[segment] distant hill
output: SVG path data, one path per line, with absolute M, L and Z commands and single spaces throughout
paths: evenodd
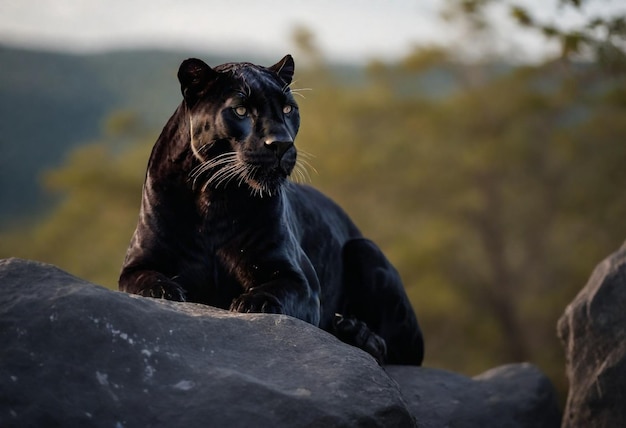
M 242 58 L 229 58 L 194 52 L 140 51 L 113 52 L 89 55 L 77 55 L 17 49 L 0 46 L 0 229 L 12 219 L 43 209 L 47 202 L 38 182 L 41 171 L 59 165 L 70 150 L 80 144 L 96 139 L 100 133 L 103 121 L 112 110 L 132 110 L 148 125 L 159 129 L 180 102 L 180 94 L 176 79 L 177 68 L 182 60 L 191 56 L 200 56 L 212 65 Z

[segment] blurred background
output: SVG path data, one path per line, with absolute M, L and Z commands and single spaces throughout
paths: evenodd
M 212 65 L 239 59 L 270 66 L 287 53 L 294 54 L 302 124 L 297 147 L 311 154 L 310 182 L 341 203 L 367 236 L 376 240 L 399 270 L 425 332 L 427 348 L 425 365 L 473 375 L 500 364 L 530 360 L 550 376 L 564 399 L 567 389 L 562 348 L 556 336 L 556 321 L 586 281 L 595 265 L 626 240 L 626 4 L 622 1 L 598 0 L 400 0 L 182 1 L 154 0 L 87 2 L 77 0 L 0 0 L 0 258 L 15 256 L 52 263 L 80 277 L 116 290 L 117 278 L 138 214 L 142 183 L 150 150 L 164 124 L 181 100 L 176 73 L 181 60 L 196 55 Z

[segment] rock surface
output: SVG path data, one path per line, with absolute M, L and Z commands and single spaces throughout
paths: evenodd
M 469 378 L 458 374 L 436 369 L 422 368 L 416 373 L 414 367 L 390 366 L 385 369 L 398 383 L 411 412 L 416 415 L 420 428 L 463 427 L 486 427 L 509 428 L 525 427 L 542 428 L 559 427 L 561 418 L 555 393 L 552 384 L 538 369 L 530 364 L 511 364 L 492 369 L 474 378 Z
M 566 370 L 570 386 L 562 427 L 626 427 L 626 243 L 619 250 L 599 264 L 595 269 L 586 285 L 566 309 L 558 324 L 558 331 L 565 348 L 566 358 Z
M 385 427 L 558 427 L 559 419 L 554 390 L 543 374 L 528 364 L 502 366 L 473 379 L 441 370 L 413 367 L 379 367 L 371 356 L 308 324 L 286 316 L 262 314 L 238 314 L 194 304 L 150 299 L 107 290 L 76 278 L 52 266 L 10 258 L 0 263 L 0 427 L 44 426 L 163 427 L 229 426 L 292 427 L 378 426 Z

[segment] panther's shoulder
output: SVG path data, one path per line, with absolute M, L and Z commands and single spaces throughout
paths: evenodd
M 360 232 L 344 209 L 330 197 L 321 191 L 311 185 L 288 182 L 285 186 L 284 196 L 288 201 L 289 205 L 297 216 L 302 227 L 314 231 L 318 228 L 322 230 L 330 225 L 345 228 L 348 235 L 353 236 L 359 236 Z

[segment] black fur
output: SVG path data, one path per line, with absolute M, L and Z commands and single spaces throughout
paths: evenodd
M 296 317 L 334 333 L 342 340 L 365 349 L 382 362 L 420 365 L 423 357 L 422 335 L 398 274 L 375 244 L 364 238 L 342 209 L 315 189 L 286 180 L 296 167 L 297 153 L 294 141 L 300 122 L 298 107 L 289 88 L 294 72 L 294 60 L 288 55 L 273 66 L 266 68 L 247 63 L 228 63 L 213 69 L 197 58 L 182 62 L 178 75 L 184 100 L 167 123 L 153 149 L 148 165 L 139 220 L 126 257 L 119 282 L 121 290 L 146 296 L 202 303 L 241 312 L 281 313 Z

